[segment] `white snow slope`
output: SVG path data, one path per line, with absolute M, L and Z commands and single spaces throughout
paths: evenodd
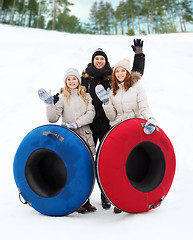
M 0 145 L 1 149 L 0 154 L 0 239 L 24 239 L 28 240 L 47 239 L 127 239 L 134 240 L 193 239 L 193 209 L 192 205 L 193 199 L 193 158 L 192 154 L 193 134 L 193 112 L 192 108 L 193 98 L 192 82 L 193 58 L 193 33 L 139 36 L 144 40 L 144 51 L 146 55 L 145 71 L 142 81 L 147 93 L 150 106 L 157 120 L 158 126 L 163 129 L 171 141 L 175 149 L 177 165 L 176 172 L 173 184 L 167 196 L 159 208 L 144 213 L 136 214 L 122 213 L 117 215 L 113 214 L 113 207 L 109 210 L 103 210 L 100 204 L 100 192 L 96 182 L 90 201 L 98 208 L 97 212 L 83 215 L 76 213 L 63 217 L 50 217 L 42 215 L 27 205 L 21 204 L 18 198 L 18 192 L 13 175 L 13 164 L 14 156 L 21 141 L 30 131 L 39 126 L 47 123 L 45 111 L 45 104 L 37 97 L 37 90 L 42 87 L 48 90 L 51 89 L 54 95 L 63 85 L 63 78 L 65 70 L 69 67 L 75 67 L 81 72 L 90 61 L 94 50 L 100 47 L 106 52 L 112 66 L 119 60 L 123 58 L 133 59 L 133 52 L 131 48 L 133 37 L 125 36 L 104 36 L 73 34 L 6 26 L 0 24 L 0 78 L 1 82 L 0 95 L 1 110 L 0 115 Z

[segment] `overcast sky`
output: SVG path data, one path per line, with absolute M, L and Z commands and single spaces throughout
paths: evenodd
M 88 22 L 89 20 L 89 18 L 90 10 L 94 2 L 99 2 L 102 0 L 69 0 L 69 2 L 74 3 L 74 4 L 75 5 L 70 7 L 71 11 L 71 14 L 76 16 L 82 22 Z M 114 8 L 118 5 L 121 0 L 112 0 L 108 1 L 106 0 L 103 2 L 110 2 Z

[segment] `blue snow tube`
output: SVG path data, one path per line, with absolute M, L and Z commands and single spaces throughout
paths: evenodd
M 75 132 L 63 127 L 56 125 L 45 125 L 37 128 L 28 133 L 19 146 L 15 156 L 13 168 L 15 181 L 21 196 L 32 208 L 43 214 L 51 216 L 63 216 L 72 213 L 82 206 L 88 198 L 93 190 L 95 178 L 94 165 L 92 154 L 89 148 L 82 138 Z

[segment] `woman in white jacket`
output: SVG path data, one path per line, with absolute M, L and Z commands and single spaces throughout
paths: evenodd
M 148 134 L 152 133 L 155 128 L 155 120 L 149 107 L 145 91 L 142 85 L 139 81 L 141 77 L 140 73 L 136 72 L 131 72 L 130 63 L 128 59 L 123 59 L 116 64 L 113 70 L 112 83 L 111 90 L 105 91 L 101 85 L 98 85 L 95 90 L 98 97 L 103 103 L 103 108 L 107 117 L 110 121 L 110 125 L 113 126 L 116 124 L 120 123 L 125 120 L 135 118 L 143 118 L 147 120 L 144 128 L 144 132 Z M 115 207 L 114 210 L 115 213 L 120 213 L 121 211 Z
M 95 110 L 92 104 L 92 100 L 89 93 L 86 93 L 85 87 L 81 86 L 81 80 L 78 70 L 71 68 L 67 70 L 64 78 L 65 86 L 60 91 L 60 95 L 59 100 L 55 105 L 51 93 L 47 93 L 44 89 L 40 89 L 38 92 L 39 97 L 46 103 L 46 109 L 47 117 L 49 122 L 54 123 L 58 121 L 61 116 L 62 118 L 62 123 L 61 125 L 71 129 L 78 133 L 86 142 L 90 148 L 93 155 L 95 155 L 96 151 L 92 134 L 89 124 L 92 123 L 93 119 L 95 115 Z M 91 211 L 96 211 L 95 207 L 91 205 L 89 199 L 81 208 L 76 211 L 83 214 L 86 211 L 90 212 Z

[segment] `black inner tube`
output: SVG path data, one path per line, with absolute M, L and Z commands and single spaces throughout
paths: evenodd
M 49 198 L 54 197 L 60 193 L 64 187 L 66 183 L 67 177 L 67 172 L 66 167 L 63 161 L 59 155 L 53 151 L 48 149 L 42 148 L 38 149 L 36 149 L 29 157 L 26 162 L 25 169 L 25 175 L 27 182 L 32 190 L 38 195 L 42 197 Z
M 163 153 L 160 147 L 154 143 L 150 142 L 142 142 L 133 148 L 128 156 L 126 164 L 126 172 L 128 180 L 129 180 L 133 187 L 134 187 L 138 190 L 144 192 L 148 192 L 152 191 L 159 186 L 159 185 L 162 181 L 164 177 L 165 171 L 165 158 Z

